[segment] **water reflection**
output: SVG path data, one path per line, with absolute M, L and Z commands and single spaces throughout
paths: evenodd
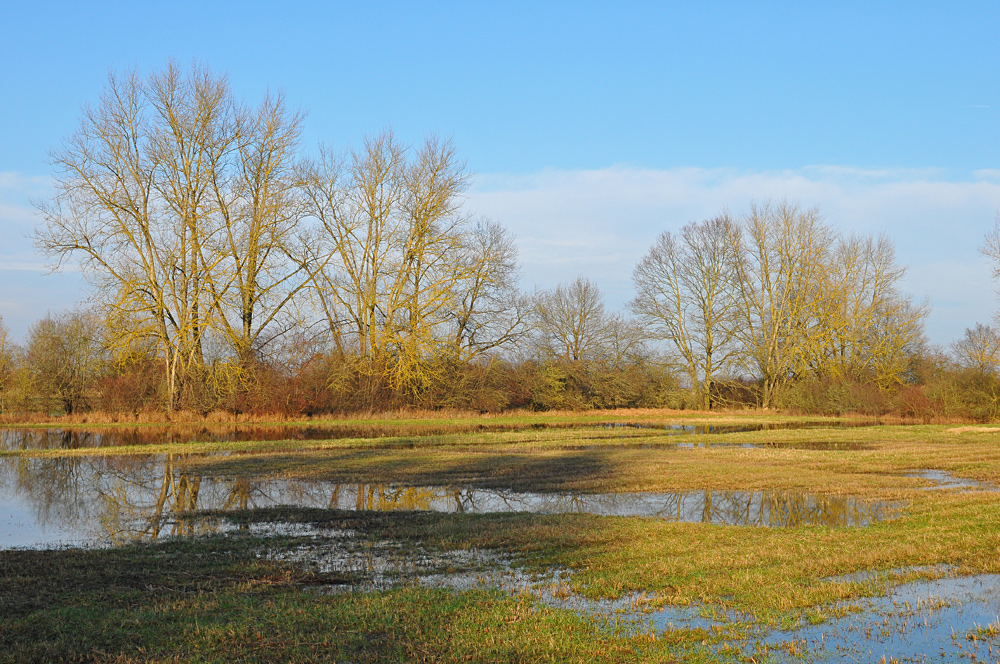
M 805 525 L 860 526 L 898 514 L 897 505 L 866 502 L 855 498 L 797 493 L 729 491 L 692 491 L 668 493 L 580 494 L 531 493 L 461 487 L 402 487 L 380 484 L 339 484 L 331 482 L 278 479 L 224 479 L 200 476 L 187 470 L 181 455 L 55 458 L 0 458 L 0 547 L 123 542 L 212 532 L 219 527 L 218 521 L 188 518 L 196 510 L 234 510 L 282 505 L 347 510 L 425 510 L 452 513 L 525 512 L 548 514 L 569 513 L 655 517 L 673 521 L 750 526 L 781 527 Z
M 487 429 L 479 426 L 449 427 L 425 425 L 391 426 L 376 425 L 366 426 L 302 426 L 277 425 L 273 426 L 168 426 L 60 429 L 56 428 L 16 428 L 0 429 L 0 450 L 53 449 L 67 449 L 200 442 L 223 442 L 297 440 L 321 440 L 415 435 L 413 436 L 473 432 Z
M 168 444 L 194 442 L 222 442 L 296 440 L 322 440 L 360 438 L 400 437 L 525 430 L 530 429 L 592 429 L 596 428 L 632 430 L 632 436 L 699 435 L 787 429 L 844 426 L 844 424 L 818 423 L 798 423 L 731 425 L 710 425 L 654 424 L 627 422 L 581 423 L 548 423 L 516 424 L 484 421 L 458 424 L 419 423 L 391 424 L 380 423 L 341 425 L 184 425 L 132 427 L 56 428 L 0 428 L 0 450 L 70 449 L 135 445 Z

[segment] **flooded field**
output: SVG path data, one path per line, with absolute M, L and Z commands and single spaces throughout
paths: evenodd
M 135 456 L 0 459 L 0 548 L 103 544 L 214 532 L 211 522 L 187 519 L 193 512 L 239 510 L 278 506 L 347 510 L 396 511 L 429 511 L 445 513 L 493 513 L 582 514 L 648 517 L 680 522 L 779 528 L 812 525 L 855 528 L 899 515 L 903 505 L 802 492 L 751 491 L 695 491 L 652 493 L 534 493 L 470 487 L 396 486 L 381 484 L 346 484 L 276 478 L 228 479 L 202 476 L 185 468 L 182 459 L 151 455 Z
M 393 542 L 355 543 L 352 533 L 299 524 L 295 528 L 273 523 L 254 523 L 249 528 L 253 533 L 292 534 L 312 541 L 278 555 L 279 559 L 305 565 L 331 580 L 324 592 L 382 590 L 410 583 L 456 591 L 497 590 L 520 596 L 529 596 L 544 605 L 569 610 L 634 634 L 660 634 L 677 630 L 696 630 L 711 634 L 740 634 L 738 639 L 722 639 L 722 646 L 736 647 L 743 656 L 775 663 L 845 661 L 874 664 L 905 662 L 997 661 L 1000 657 L 1000 574 L 953 576 L 948 566 L 859 573 L 827 580 L 831 583 L 854 582 L 890 586 L 885 596 L 836 603 L 823 609 L 832 617 L 814 623 L 805 619 L 790 627 L 776 629 L 756 621 L 753 615 L 741 610 L 722 610 L 698 604 L 663 607 L 654 596 L 636 592 L 613 600 L 587 598 L 572 591 L 566 570 L 552 570 L 543 574 L 527 573 L 513 564 L 513 558 L 475 550 L 436 552 L 420 549 L 403 549 Z M 890 581 L 916 571 L 939 577 L 894 585 Z M 711 650 L 718 656 L 735 653 L 717 645 Z
M 214 425 L 138 426 L 50 428 L 0 428 L 0 451 L 92 448 L 200 442 L 291 441 L 312 441 L 412 437 L 506 431 L 579 429 L 620 430 L 636 437 L 720 434 L 743 432 L 845 426 L 841 424 L 800 422 L 767 424 L 719 425 L 654 424 L 616 421 L 593 423 L 540 423 L 516 424 L 501 422 L 480 421 L 475 423 L 439 424 L 432 423 L 398 424 L 381 423 L 338 425 Z
M 252 643 L 278 660 L 310 658 L 317 647 L 335 661 L 409 661 L 430 647 L 437 660 L 589 661 L 587 653 L 608 652 L 607 661 L 711 662 L 934 661 L 1000 661 L 1000 519 L 996 499 L 1000 442 L 978 429 L 831 426 L 817 423 L 695 425 L 628 421 L 511 424 L 475 422 L 329 426 L 0 429 L 0 464 L 0 578 L 17 586 L 0 584 L 0 611 L 16 618 L 0 632 L 0 646 L 30 647 L 40 610 L 54 624 L 92 604 L 108 618 L 91 632 L 99 642 L 138 607 L 159 627 L 149 643 L 168 643 L 171 624 L 185 624 L 179 644 Z M 350 440 L 346 445 L 225 445 L 245 441 Z M 468 649 L 453 657 L 450 648 L 461 625 Z M 93 647 L 128 650 L 131 635 Z M 143 450 L 110 448 L 166 443 L 177 447 Z M 68 641 L 62 659 L 87 658 Z M 506 630 L 501 649 L 492 651 L 496 630 Z M 73 619 L 90 626 L 95 616 L 86 612 Z M 311 626 L 288 627 L 304 616 Z M 198 632 L 218 620 L 217 632 Z

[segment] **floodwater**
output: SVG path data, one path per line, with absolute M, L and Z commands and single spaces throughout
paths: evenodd
M 565 569 L 533 574 L 517 567 L 511 557 L 480 550 L 430 551 L 418 547 L 404 551 L 394 542 L 369 542 L 359 545 L 350 531 L 337 531 L 299 524 L 291 526 L 257 523 L 250 526 L 257 534 L 278 533 L 315 538 L 309 543 L 270 557 L 306 566 L 331 580 L 326 589 L 331 592 L 380 590 L 408 582 L 453 590 L 492 589 L 529 596 L 546 605 L 566 609 L 632 633 L 659 633 L 680 629 L 700 629 L 709 634 L 724 634 L 732 628 L 746 636 L 724 640 L 740 648 L 749 661 L 788 662 L 826 662 L 843 661 L 867 663 L 915 662 L 1000 661 L 1000 575 L 950 576 L 948 566 L 905 569 L 896 572 L 924 571 L 942 574 L 942 578 L 912 582 L 891 588 L 885 596 L 841 602 L 825 608 L 826 613 L 842 612 L 843 616 L 813 625 L 804 621 L 789 629 L 772 629 L 755 621 L 750 613 L 702 605 L 658 606 L 654 596 L 638 593 L 615 599 L 590 600 L 573 592 Z M 894 576 L 890 573 L 862 570 L 827 582 L 874 582 Z
M 451 424 L 422 423 L 392 424 L 381 423 L 341 425 L 190 425 L 119 427 L 22 428 L 0 428 L 0 450 L 69 449 L 197 442 L 228 442 L 289 440 L 312 441 L 360 438 L 411 437 L 453 434 L 550 429 L 612 429 L 631 430 L 632 436 L 698 435 L 770 430 L 847 426 L 843 423 L 799 423 L 736 425 L 699 425 L 634 423 L 630 422 L 527 424 L 494 423 L 487 420 L 482 422 Z
M 846 615 L 813 625 L 803 622 L 789 630 L 773 630 L 754 622 L 753 616 L 738 611 L 714 609 L 697 605 L 650 608 L 650 598 L 640 594 L 613 600 L 590 600 L 568 592 L 567 586 L 556 581 L 523 580 L 525 576 L 507 573 L 501 576 L 478 575 L 482 588 L 496 582 L 499 587 L 515 591 L 520 587 L 531 588 L 542 603 L 571 609 L 583 614 L 630 625 L 630 631 L 659 633 L 677 629 L 701 629 L 711 633 L 731 627 L 749 628 L 749 638 L 726 640 L 731 645 L 738 645 L 747 657 L 745 661 L 764 661 L 778 663 L 807 662 L 847 662 L 869 664 L 885 664 L 889 662 L 913 662 L 1000 661 L 1000 575 L 989 574 L 918 581 L 897 586 L 884 596 L 840 603 L 830 607 L 849 611 Z
M 918 472 L 909 474 L 910 477 L 916 477 L 934 482 L 933 486 L 923 487 L 928 490 L 972 490 L 992 492 L 996 492 L 1000 490 L 997 486 L 982 482 L 970 479 L 958 477 L 946 471 L 940 470 L 923 470 Z
M 839 605 L 856 611 L 842 618 L 811 626 L 801 626 L 796 630 L 771 632 L 762 641 L 772 649 L 773 662 L 802 661 L 783 654 L 791 650 L 809 652 L 812 659 L 823 661 L 845 661 L 871 663 L 891 661 L 920 662 L 1000 661 L 1000 575 L 982 575 L 922 581 L 901 585 L 884 597 Z
M 898 515 L 902 505 L 865 501 L 847 496 L 765 491 L 693 491 L 662 493 L 534 493 L 469 487 L 408 487 L 379 484 L 346 484 L 278 478 L 238 479 L 203 477 L 189 469 L 180 455 L 19 457 L 0 458 L 0 548 L 108 544 L 210 533 L 219 527 L 217 521 L 190 518 L 193 511 L 222 511 L 283 505 L 313 508 L 384 511 L 397 510 L 467 513 L 522 512 L 544 514 L 582 514 L 653 517 L 671 521 L 761 527 L 790 527 L 808 525 L 855 528 Z
M 493 426 L 487 424 L 457 425 L 416 424 L 400 425 L 373 424 L 369 425 L 337 425 L 323 426 L 301 425 L 186 425 L 134 427 L 12 428 L 0 429 L 0 450 L 53 449 L 69 449 L 199 442 L 227 442 L 291 440 L 312 441 L 341 439 L 439 435 L 453 433 L 471 433 L 487 431 L 499 431 L 514 428 L 502 425 Z

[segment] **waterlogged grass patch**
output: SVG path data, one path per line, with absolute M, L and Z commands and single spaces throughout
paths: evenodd
M 0 571 L 7 582 L 0 587 L 0 662 L 87 660 L 133 662 L 174 661 L 250 662 L 381 661 L 568 661 L 572 662 L 677 661 L 676 641 L 648 635 L 627 635 L 596 624 L 573 611 L 547 606 L 528 597 L 487 590 L 459 592 L 409 585 L 378 592 L 325 594 L 312 591 L 309 573 L 291 565 L 260 557 L 261 550 L 295 546 L 297 541 L 234 536 L 144 545 L 105 550 L 9 551 L 0 553 Z

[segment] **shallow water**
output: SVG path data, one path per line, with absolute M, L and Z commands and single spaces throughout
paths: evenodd
M 419 423 L 394 425 L 382 423 L 339 425 L 193 425 L 126 427 L 18 428 L 0 428 L 0 450 L 70 449 L 197 442 L 229 442 L 294 440 L 311 441 L 358 438 L 413 437 L 437 435 L 545 429 L 611 429 L 632 430 L 633 435 L 647 436 L 721 434 L 754 431 L 849 426 L 844 423 L 794 423 L 738 425 L 708 425 L 656 424 L 625 422 L 513 424 L 487 421 L 453 424 Z
M 868 664 L 907 662 L 1000 661 L 1000 575 L 981 575 L 920 581 L 897 586 L 883 597 L 840 603 L 835 607 L 852 611 L 846 616 L 814 625 L 803 623 L 790 630 L 771 630 L 754 622 L 753 617 L 740 611 L 712 609 L 698 605 L 655 607 L 651 597 L 639 593 L 612 600 L 589 600 L 571 592 L 568 584 L 558 572 L 546 577 L 531 577 L 514 570 L 504 569 L 498 572 L 430 576 L 419 582 L 458 589 L 494 587 L 510 592 L 531 593 L 545 604 L 570 609 L 584 615 L 626 626 L 629 632 L 661 632 L 679 629 L 702 629 L 708 631 L 737 627 L 749 628 L 750 638 L 727 640 L 740 645 L 744 653 L 769 662 L 856 662 Z
M 1000 657 L 1000 575 L 982 575 L 918 581 L 897 586 L 883 597 L 842 602 L 824 610 L 847 610 L 847 615 L 814 625 L 803 622 L 791 629 L 777 630 L 756 623 L 752 615 L 734 610 L 698 605 L 657 607 L 655 598 L 639 592 L 616 599 L 590 600 L 573 592 L 567 570 L 556 569 L 534 574 L 517 567 L 512 558 L 489 551 L 428 551 L 421 548 L 403 550 L 394 542 L 368 542 L 361 546 L 350 544 L 350 532 L 326 530 L 312 526 L 287 527 L 259 523 L 250 525 L 256 534 L 278 533 L 317 537 L 315 542 L 273 557 L 302 564 L 322 574 L 343 575 L 344 582 L 335 581 L 327 588 L 333 591 L 367 591 L 392 587 L 405 582 L 455 590 L 495 589 L 518 595 L 526 595 L 546 605 L 563 608 L 631 632 L 661 632 L 679 629 L 702 629 L 709 633 L 735 628 L 748 636 L 726 640 L 759 662 L 921 662 L 998 661 Z M 828 581 L 832 582 L 865 581 L 887 578 L 888 574 L 864 570 Z M 920 571 L 948 574 L 948 566 L 900 569 L 897 573 Z
M 323 426 L 301 425 L 276 425 L 272 426 L 252 425 L 189 425 L 136 427 L 12 428 L 0 429 L 0 450 L 53 449 L 69 449 L 199 442 L 232 442 L 294 440 L 311 441 L 357 438 L 369 438 L 434 435 L 506 430 L 516 428 L 506 425 L 478 424 L 448 425 L 428 424 L 395 425 L 373 424 L 369 425 L 335 425 Z
M 958 477 L 949 472 L 941 470 L 922 470 L 918 472 L 909 474 L 910 477 L 916 477 L 934 482 L 933 486 L 923 487 L 927 490 L 970 490 L 994 492 L 1000 491 L 1000 487 L 987 483 L 965 478 Z
M 378 484 L 344 484 L 276 478 L 250 480 L 204 477 L 187 469 L 180 455 L 51 457 L 0 457 L 0 548 L 106 544 L 214 532 L 219 524 L 210 520 L 191 518 L 191 512 L 209 510 L 223 511 L 284 505 L 313 508 L 384 511 L 394 510 L 454 513 L 525 512 L 543 514 L 577 513 L 610 516 L 642 516 L 682 522 L 771 527 L 818 525 L 837 527 L 861 526 L 898 515 L 900 504 L 872 503 L 849 497 L 787 492 L 695 491 L 660 493 L 534 493 L 468 487 L 407 487 Z
M 783 643 L 793 643 L 810 652 L 818 661 L 846 661 L 872 663 L 888 661 L 925 662 L 1000 661 L 1000 575 L 979 575 L 917 582 L 901 585 L 884 597 L 843 604 L 860 610 L 856 613 L 818 625 L 770 633 L 763 642 L 775 648 L 772 652 L 775 661 L 801 661 L 783 654 L 778 646 Z

